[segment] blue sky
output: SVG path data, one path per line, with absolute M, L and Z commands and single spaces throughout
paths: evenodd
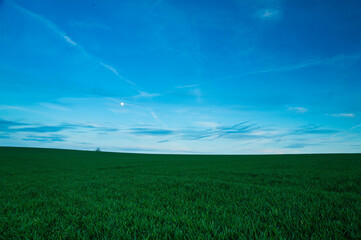
M 0 0 L 0 146 L 48 147 L 92 150 L 97 147 L 109 151 L 163 153 L 253 154 L 287 153 L 361 152 L 361 1 L 292 1 L 260 0 L 199 1 L 177 0 L 131 1 L 43 1 Z

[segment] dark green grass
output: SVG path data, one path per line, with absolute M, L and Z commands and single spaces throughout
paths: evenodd
M 78 239 L 82 238 L 123 239 L 297 239 L 361 239 L 361 154 L 353 154 L 246 156 L 214 156 L 150 155 L 21 148 L 0 148 L 0 239 Z

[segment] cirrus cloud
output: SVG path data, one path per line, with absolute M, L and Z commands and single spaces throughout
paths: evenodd
M 304 113 L 308 112 L 308 109 L 303 107 L 288 107 L 288 110 L 291 111 L 299 113 Z
M 351 118 L 355 117 L 355 114 L 353 113 L 340 113 L 338 114 L 330 114 L 331 116 L 336 117 L 346 117 Z

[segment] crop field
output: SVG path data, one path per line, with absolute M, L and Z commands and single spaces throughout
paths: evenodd
M 204 155 L 168 155 L 134 154 L 46 149 L 18 148 L 5 148 L 0 148 L 0 239 L 361 239 L 361 154 L 283 155 L 263 155 L 245 156 L 239 155 L 218 156 Z

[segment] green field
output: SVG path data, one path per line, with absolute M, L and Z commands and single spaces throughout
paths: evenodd
M 0 148 L 0 239 L 93 239 L 97 238 L 104 239 L 361 239 L 361 154 L 285 155 L 251 156 L 160 155 L 109 153 L 99 152 L 21 148 Z

